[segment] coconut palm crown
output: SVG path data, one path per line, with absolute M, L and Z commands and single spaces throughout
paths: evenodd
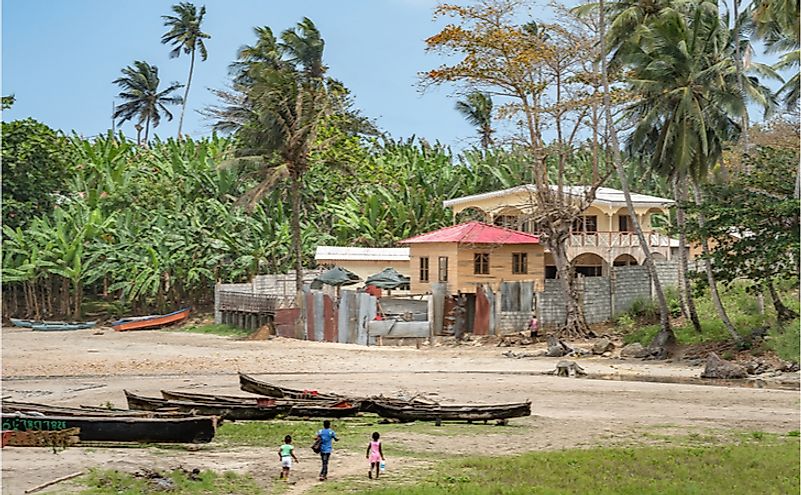
M 118 96 L 126 102 L 121 105 L 117 106 L 113 116 L 121 124 L 129 120 L 136 119 L 139 126 L 145 123 L 145 142 L 148 141 L 150 127 L 158 127 L 163 114 L 169 122 L 174 117 L 167 107 L 169 105 L 181 104 L 183 100 L 180 96 L 173 95 L 174 91 L 182 87 L 182 83 L 172 82 L 166 89 L 159 91 L 159 83 L 158 68 L 144 61 L 136 61 L 131 65 L 122 69 L 123 75 L 112 82 L 122 88 Z
M 170 29 L 161 38 L 162 44 L 170 44 L 173 48 L 170 53 L 170 58 L 180 57 L 181 52 L 190 55 L 190 66 L 178 128 L 178 135 L 181 135 L 183 121 L 194 69 L 195 55 L 199 51 L 202 62 L 207 59 L 207 51 L 204 40 L 209 39 L 210 35 L 200 30 L 206 11 L 205 5 L 198 10 L 194 4 L 187 2 L 182 2 L 171 7 L 175 15 L 163 16 L 164 25 Z

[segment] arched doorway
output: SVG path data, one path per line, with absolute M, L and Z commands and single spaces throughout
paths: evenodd
M 589 277 L 606 275 L 608 271 L 608 265 L 604 259 L 598 255 L 593 253 L 584 253 L 575 257 L 571 262 L 577 275 L 581 275 Z
M 656 252 L 652 252 L 651 254 L 654 261 L 666 261 L 667 259 L 662 253 Z
M 504 227 L 516 230 L 520 230 L 522 226 L 521 224 L 523 219 L 523 212 L 519 209 L 515 207 L 507 207 L 495 212 L 493 223 L 498 226 Z
M 473 221 L 478 221 L 486 223 L 490 222 L 489 221 L 489 215 L 484 211 L 480 208 L 471 206 L 464 209 L 455 214 L 456 224 L 458 224 Z
M 622 254 L 617 257 L 613 262 L 613 266 L 617 267 L 622 266 L 634 266 L 639 265 L 635 257 L 629 254 Z

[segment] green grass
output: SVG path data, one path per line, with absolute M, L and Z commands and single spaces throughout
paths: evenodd
M 251 478 L 231 472 L 220 474 L 210 471 L 202 471 L 199 476 L 199 480 L 191 480 L 182 472 L 178 470 L 163 474 L 174 481 L 175 489 L 168 492 L 159 489 L 147 479 L 137 478 L 130 474 L 112 470 L 93 469 L 86 477 L 80 480 L 86 488 L 81 491 L 81 495 L 140 495 L 145 494 L 168 493 L 175 495 L 215 495 L 219 494 L 260 495 L 268 493 Z
M 754 329 L 766 326 L 770 327 L 770 333 L 773 337 L 771 345 L 783 358 L 797 361 L 799 357 L 798 344 L 798 321 L 785 324 L 784 329 L 778 328 L 769 295 L 765 296 L 766 315 L 760 315 L 756 296 L 747 292 L 744 284 L 735 283 L 728 287 L 720 287 L 722 300 L 728 314 L 736 330 L 743 336 L 749 336 Z M 678 341 L 683 344 L 694 344 L 728 340 L 729 336 L 713 305 L 708 289 L 703 295 L 694 298 L 701 323 L 702 333 L 696 332 L 688 320 L 684 325 L 673 327 Z M 618 320 L 618 330 L 624 333 L 623 339 L 626 344 L 637 342 L 647 346 L 659 330 L 659 324 L 636 325 L 637 315 L 627 313 Z M 789 288 L 781 291 L 782 299 L 791 309 L 799 310 L 798 292 Z M 642 308 L 641 312 L 649 314 L 649 308 Z
M 445 423 L 438 427 L 431 423 L 421 422 L 380 424 L 378 416 L 367 416 L 358 418 L 345 418 L 332 420 L 332 427 L 340 440 L 335 444 L 335 448 L 361 451 L 369 443 L 371 434 L 377 431 L 385 438 L 389 435 L 396 435 L 416 434 L 438 436 L 481 435 L 500 433 L 507 435 L 523 434 L 528 430 L 526 426 L 513 424 L 501 427 L 490 424 L 455 424 Z M 310 447 L 318 430 L 322 428 L 322 421 L 305 421 L 275 420 L 270 422 L 248 421 L 224 423 L 217 431 L 215 441 L 223 445 L 242 446 L 281 446 L 285 435 L 291 435 L 295 444 L 302 448 Z M 392 442 L 384 442 L 388 453 L 407 455 L 412 451 L 393 445 Z M 413 452 L 418 455 L 423 452 Z
M 781 327 L 775 326 L 770 329 L 769 334 L 768 347 L 775 351 L 782 359 L 798 362 L 801 355 L 801 321 L 797 319 L 787 323 Z
M 183 327 L 177 330 L 178 331 L 215 335 L 227 337 L 245 338 L 254 331 L 223 324 L 207 324 L 205 325 L 194 325 Z
M 364 495 L 422 495 L 445 494 L 461 495 L 596 494 L 636 495 L 651 494 L 786 494 L 799 492 L 799 438 L 778 438 L 768 441 L 766 436 L 749 435 L 751 440 L 740 444 L 697 447 L 600 448 L 531 453 L 513 457 L 475 457 L 441 463 L 421 482 L 414 484 L 392 485 L 364 490 L 348 490 L 345 486 L 331 487 L 338 493 L 358 493 Z M 333 493 L 328 488 L 322 487 L 313 493 Z

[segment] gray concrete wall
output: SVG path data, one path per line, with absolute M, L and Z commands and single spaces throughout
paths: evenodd
M 558 325 L 564 322 L 566 315 L 566 310 L 565 297 L 561 288 L 559 280 L 553 279 L 546 279 L 544 282 L 544 290 L 539 295 L 539 306 L 538 311 L 539 317 L 539 322 L 541 326 Z
M 668 261 L 659 261 L 655 263 L 658 277 L 660 282 L 663 287 L 678 287 L 679 269 L 678 261 L 674 260 Z
M 613 311 L 612 318 L 628 310 L 636 299 L 651 299 L 651 280 L 645 266 L 628 266 L 626 267 L 612 267 L 613 285 Z
M 588 324 L 602 323 L 611 319 L 611 280 L 607 277 L 584 277 L 581 279 L 582 295 L 582 301 L 586 319 Z
M 497 315 L 496 324 L 496 335 L 502 335 L 512 333 L 520 332 L 528 330 L 528 324 L 531 318 L 531 312 L 502 312 Z

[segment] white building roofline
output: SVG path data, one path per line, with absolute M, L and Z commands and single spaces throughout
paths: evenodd
M 447 208 L 468 203 L 524 192 L 536 194 L 536 186 L 531 184 L 525 184 L 516 187 L 467 196 L 443 201 L 443 206 Z M 600 187 L 596 190 L 596 198 L 592 204 L 616 207 L 625 207 L 626 203 L 623 191 L 612 188 Z M 670 199 L 632 192 L 631 197 L 634 207 L 671 207 L 676 202 Z M 591 186 L 564 186 L 565 194 L 580 197 Z M 551 189 L 557 189 L 557 185 L 550 185 Z
M 317 246 L 315 256 L 316 261 L 402 261 L 410 261 L 409 248 L 371 248 L 355 247 L 333 246 Z

